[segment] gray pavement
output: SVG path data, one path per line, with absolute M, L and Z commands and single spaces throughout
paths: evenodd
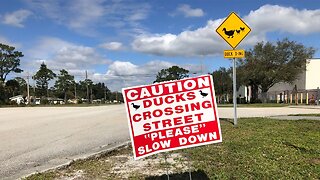
M 300 107 L 294 106 L 292 107 L 277 107 L 257 108 L 237 108 L 237 113 L 239 118 L 244 117 L 263 117 L 278 116 L 282 116 L 292 114 L 309 114 L 320 113 L 320 109 L 318 108 L 314 108 L 314 106 L 306 106 Z M 224 118 L 233 118 L 233 108 L 218 108 L 219 110 L 219 117 Z
M 65 164 L 73 159 L 81 157 L 107 149 L 119 143 L 128 141 L 129 137 L 127 122 L 123 105 L 115 105 L 113 106 L 85 107 L 45 107 L 23 108 L 0 108 L 0 179 L 15 179 L 30 173 L 54 167 L 58 165 Z
M 128 125 L 124 105 L 112 105 L 108 106 L 88 107 L 42 107 L 20 108 L 0 108 L 0 179 L 15 179 L 33 172 L 42 170 L 70 162 L 73 159 L 82 157 L 105 150 L 129 140 Z M 280 108 L 238 108 L 238 117 L 263 117 L 293 114 L 299 114 L 320 113 L 320 109 L 296 108 L 282 107 Z M 218 108 L 218 113 L 221 118 L 233 118 L 233 108 Z

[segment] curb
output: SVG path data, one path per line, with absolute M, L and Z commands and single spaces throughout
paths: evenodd
M 312 105 L 308 106 L 287 106 L 290 108 L 295 108 L 308 109 L 320 109 L 320 106 L 318 105 Z
M 35 174 L 42 173 L 51 170 L 58 170 L 66 168 L 73 164 L 75 161 L 82 160 L 86 160 L 95 159 L 107 154 L 115 151 L 121 148 L 125 147 L 129 145 L 131 145 L 131 141 L 127 141 L 125 142 L 124 142 L 114 146 L 107 149 L 103 150 L 90 154 L 86 155 L 83 157 L 81 157 L 73 159 L 66 163 L 50 168 L 49 168 L 39 171 L 34 172 L 21 177 L 18 179 L 23 179 Z

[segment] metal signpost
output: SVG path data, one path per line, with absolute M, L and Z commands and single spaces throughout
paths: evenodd
M 234 115 L 234 126 L 237 126 L 237 101 L 236 82 L 236 58 L 243 58 L 245 53 L 244 50 L 235 50 L 235 49 L 240 42 L 246 37 L 251 30 L 250 27 L 235 13 L 233 12 L 229 14 L 229 15 L 216 30 L 216 32 L 234 49 L 232 50 L 225 50 L 224 53 L 224 57 L 227 58 L 233 58 L 233 93 Z

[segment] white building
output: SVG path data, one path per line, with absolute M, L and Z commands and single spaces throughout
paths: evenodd
M 320 88 L 320 58 L 316 58 L 312 59 L 306 59 L 306 70 L 299 75 L 297 79 L 292 83 L 278 83 L 271 87 L 268 92 L 268 100 L 277 102 L 282 101 L 290 103 L 291 99 L 297 98 L 300 102 L 305 101 L 313 98 L 316 99 L 320 99 L 320 96 L 318 88 Z M 238 90 L 238 96 L 241 94 L 244 99 L 248 102 L 250 101 L 251 93 L 251 88 L 243 86 Z M 296 90 L 298 94 L 297 97 L 292 97 L 293 92 L 295 88 L 296 85 Z
M 320 87 L 320 59 L 307 59 L 306 62 L 306 71 L 305 71 L 299 75 L 298 79 L 293 82 L 292 84 L 286 83 L 278 83 L 269 89 L 269 92 L 292 90 L 293 90 L 296 84 L 298 92 L 299 91 L 310 90 L 318 89 L 316 88 Z
M 22 95 L 16 95 L 18 96 L 14 96 L 8 99 L 11 101 L 14 101 L 19 105 L 24 103 L 24 99 Z

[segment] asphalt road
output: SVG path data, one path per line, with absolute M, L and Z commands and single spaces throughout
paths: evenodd
M 127 141 L 129 137 L 128 128 L 124 107 L 119 105 L 112 106 L 86 107 L 45 107 L 23 108 L 0 108 L 0 179 L 6 178 L 11 179 L 15 179 L 27 174 L 45 169 L 66 163 L 75 158 L 77 158 L 101 151 L 110 148 L 118 143 Z
M 33 172 L 51 168 L 68 162 L 73 159 L 82 157 L 105 150 L 129 140 L 128 125 L 126 117 L 124 105 L 111 105 L 109 106 L 85 107 L 42 107 L 20 108 L 0 108 L 0 179 L 15 179 Z M 238 108 L 238 117 L 243 117 L 272 116 L 304 113 L 302 114 L 313 113 L 320 113 L 320 109 L 292 108 L 285 107 L 283 108 Z M 233 108 L 218 108 L 220 118 L 233 118 Z

